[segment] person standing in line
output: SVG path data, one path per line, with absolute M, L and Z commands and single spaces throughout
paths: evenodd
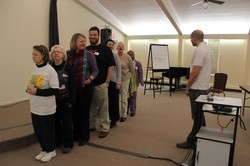
M 97 67 L 96 60 L 93 54 L 85 48 L 86 46 L 86 38 L 83 34 L 79 33 L 75 33 L 72 37 L 70 43 L 70 50 L 67 51 L 67 62 L 73 65 L 75 72 L 76 85 L 77 89 L 76 98 L 76 102 L 73 111 L 73 135 L 75 140 L 79 141 L 79 146 L 83 146 L 88 143 L 90 136 L 89 126 L 89 122 L 90 106 L 92 101 L 93 95 L 93 81 L 98 75 L 99 71 Z
M 187 149 L 191 148 L 195 149 L 196 135 L 199 130 L 201 126 L 206 126 L 204 114 L 202 110 L 201 111 L 195 102 L 195 100 L 201 95 L 207 95 L 210 87 L 209 84 L 210 81 L 211 67 L 213 53 L 211 49 L 204 41 L 204 33 L 200 30 L 195 30 L 191 33 L 190 38 L 193 46 L 196 46 L 197 48 L 194 53 L 191 63 L 191 71 L 188 83 L 186 87 L 186 91 L 185 92 L 186 96 L 189 96 L 191 107 L 191 111 L 193 122 L 193 126 L 191 131 L 188 136 L 186 141 L 183 143 L 179 143 L 175 145 L 179 148 Z M 191 161 L 192 163 L 193 161 L 194 157 Z
M 127 53 L 131 58 L 133 60 L 133 64 L 135 67 L 135 71 L 132 75 L 130 81 L 130 95 L 128 99 L 128 107 L 130 111 L 130 116 L 132 117 L 136 115 L 136 106 L 137 94 L 137 90 L 139 86 L 139 85 L 144 86 L 143 74 L 143 70 L 142 67 L 141 62 L 140 62 L 135 59 L 135 55 L 134 51 L 130 50 Z
M 122 71 L 121 78 L 121 86 L 120 90 L 121 100 L 121 115 L 120 122 L 124 122 L 126 120 L 127 114 L 128 101 L 129 85 L 131 76 L 134 72 L 134 67 L 133 62 L 130 56 L 125 53 L 124 54 L 125 46 L 124 48 L 124 43 L 120 42 L 117 45 L 117 49 L 118 53 L 117 54 L 120 59 L 121 65 L 121 73 Z
M 55 142 L 56 146 L 60 146 L 63 145 L 63 153 L 68 153 L 72 150 L 73 146 L 73 129 L 72 114 L 72 110 L 75 100 L 76 91 L 75 76 L 73 68 L 70 64 L 66 62 L 66 55 L 62 46 L 58 45 L 56 45 L 51 48 L 51 65 L 57 72 L 59 80 L 59 90 L 56 94 L 56 102 L 57 106 L 55 116 Z
M 42 150 L 34 159 L 44 162 L 49 162 L 52 158 L 56 156 L 55 145 L 55 125 L 54 114 L 56 111 L 56 103 L 55 96 L 56 92 L 59 88 L 59 83 L 57 74 L 55 70 L 48 64 L 49 60 L 49 52 L 47 48 L 43 45 L 34 45 L 32 54 L 33 56 L 33 60 L 36 65 L 36 67 L 33 71 L 32 77 L 26 90 L 26 92 L 30 94 L 30 106 L 32 123 L 35 135 L 37 137 Z
M 96 130 L 95 123 L 96 125 L 97 115 L 99 118 L 100 125 L 101 127 L 101 131 L 99 134 L 99 138 L 103 138 L 107 136 L 110 128 L 110 121 L 108 109 L 108 87 L 112 76 L 113 66 L 115 66 L 115 61 L 111 49 L 105 45 L 99 43 L 100 32 L 99 28 L 94 26 L 89 29 L 89 37 L 90 45 L 86 47 L 86 49 L 92 52 L 95 56 L 97 62 L 98 70 L 99 68 L 99 73 L 93 83 L 94 87 L 94 91 L 93 98 L 91 105 L 90 114 L 90 130 L 92 131 Z
M 108 90 L 109 108 L 110 124 L 110 128 L 112 128 L 116 126 L 117 125 L 116 122 L 120 119 L 119 110 L 119 93 L 121 82 L 121 66 L 119 57 L 115 54 L 113 54 L 115 61 L 116 66 L 113 67 L 113 72 L 112 77 L 109 84 Z M 111 39 L 110 39 L 106 41 L 106 45 L 113 50 L 115 42 Z

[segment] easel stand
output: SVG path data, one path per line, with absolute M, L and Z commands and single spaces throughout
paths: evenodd
M 169 56 L 168 45 L 158 44 L 151 44 L 149 50 L 148 61 L 147 65 L 146 78 L 146 83 L 144 87 L 144 95 L 146 94 L 146 90 L 154 90 L 153 91 L 153 96 L 155 99 L 155 93 L 158 92 L 162 93 L 162 87 L 164 84 L 164 80 L 162 75 L 160 76 L 155 76 L 155 73 L 158 72 L 163 72 L 169 69 Z M 149 86 L 151 86 L 147 89 L 148 79 L 149 81 Z M 149 72 L 151 72 L 151 77 L 149 77 Z M 171 89 L 170 91 L 170 97 L 171 95 Z

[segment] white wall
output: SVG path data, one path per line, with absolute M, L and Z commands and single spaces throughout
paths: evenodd
M 0 52 L 0 74 L 1 78 L 0 95 L 0 105 L 8 104 L 28 99 L 28 96 L 25 92 L 26 86 L 35 65 L 32 60 L 32 49 L 33 45 L 42 44 L 48 46 L 49 20 L 49 10 L 50 0 L 1 0 L 0 11 L 0 20 L 1 24 L 0 35 L 0 43 L 1 47 Z M 71 37 L 74 33 L 79 32 L 85 34 L 88 39 L 88 29 L 92 26 L 97 26 L 101 29 L 104 28 L 105 22 L 88 11 L 73 0 L 58 0 L 57 4 L 58 10 L 59 33 L 60 43 L 66 49 L 68 49 Z M 124 36 L 117 30 L 111 27 L 116 40 L 124 41 Z

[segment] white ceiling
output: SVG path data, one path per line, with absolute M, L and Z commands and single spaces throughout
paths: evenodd
M 249 34 L 250 28 L 250 0 L 220 0 L 225 2 L 224 4 L 220 5 L 208 2 L 208 9 L 203 8 L 203 3 L 193 6 L 191 5 L 201 1 L 199 0 L 74 0 L 77 2 L 87 8 L 92 12 L 105 20 L 107 24 L 115 27 L 128 36 L 151 35 L 166 35 L 189 34 L 195 29 L 199 29 L 203 30 L 205 34 Z

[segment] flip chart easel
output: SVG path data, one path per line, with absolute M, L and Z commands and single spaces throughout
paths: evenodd
M 160 44 L 151 44 L 149 50 L 148 61 L 147 66 L 146 77 L 146 81 L 148 81 L 148 74 L 151 70 L 152 73 L 152 77 L 149 79 L 155 79 L 154 72 L 163 72 L 169 69 L 169 54 L 168 45 Z M 145 84 L 144 89 L 144 96 L 145 94 L 147 89 L 146 86 L 148 84 Z M 155 98 L 155 89 L 153 84 L 153 94 Z

